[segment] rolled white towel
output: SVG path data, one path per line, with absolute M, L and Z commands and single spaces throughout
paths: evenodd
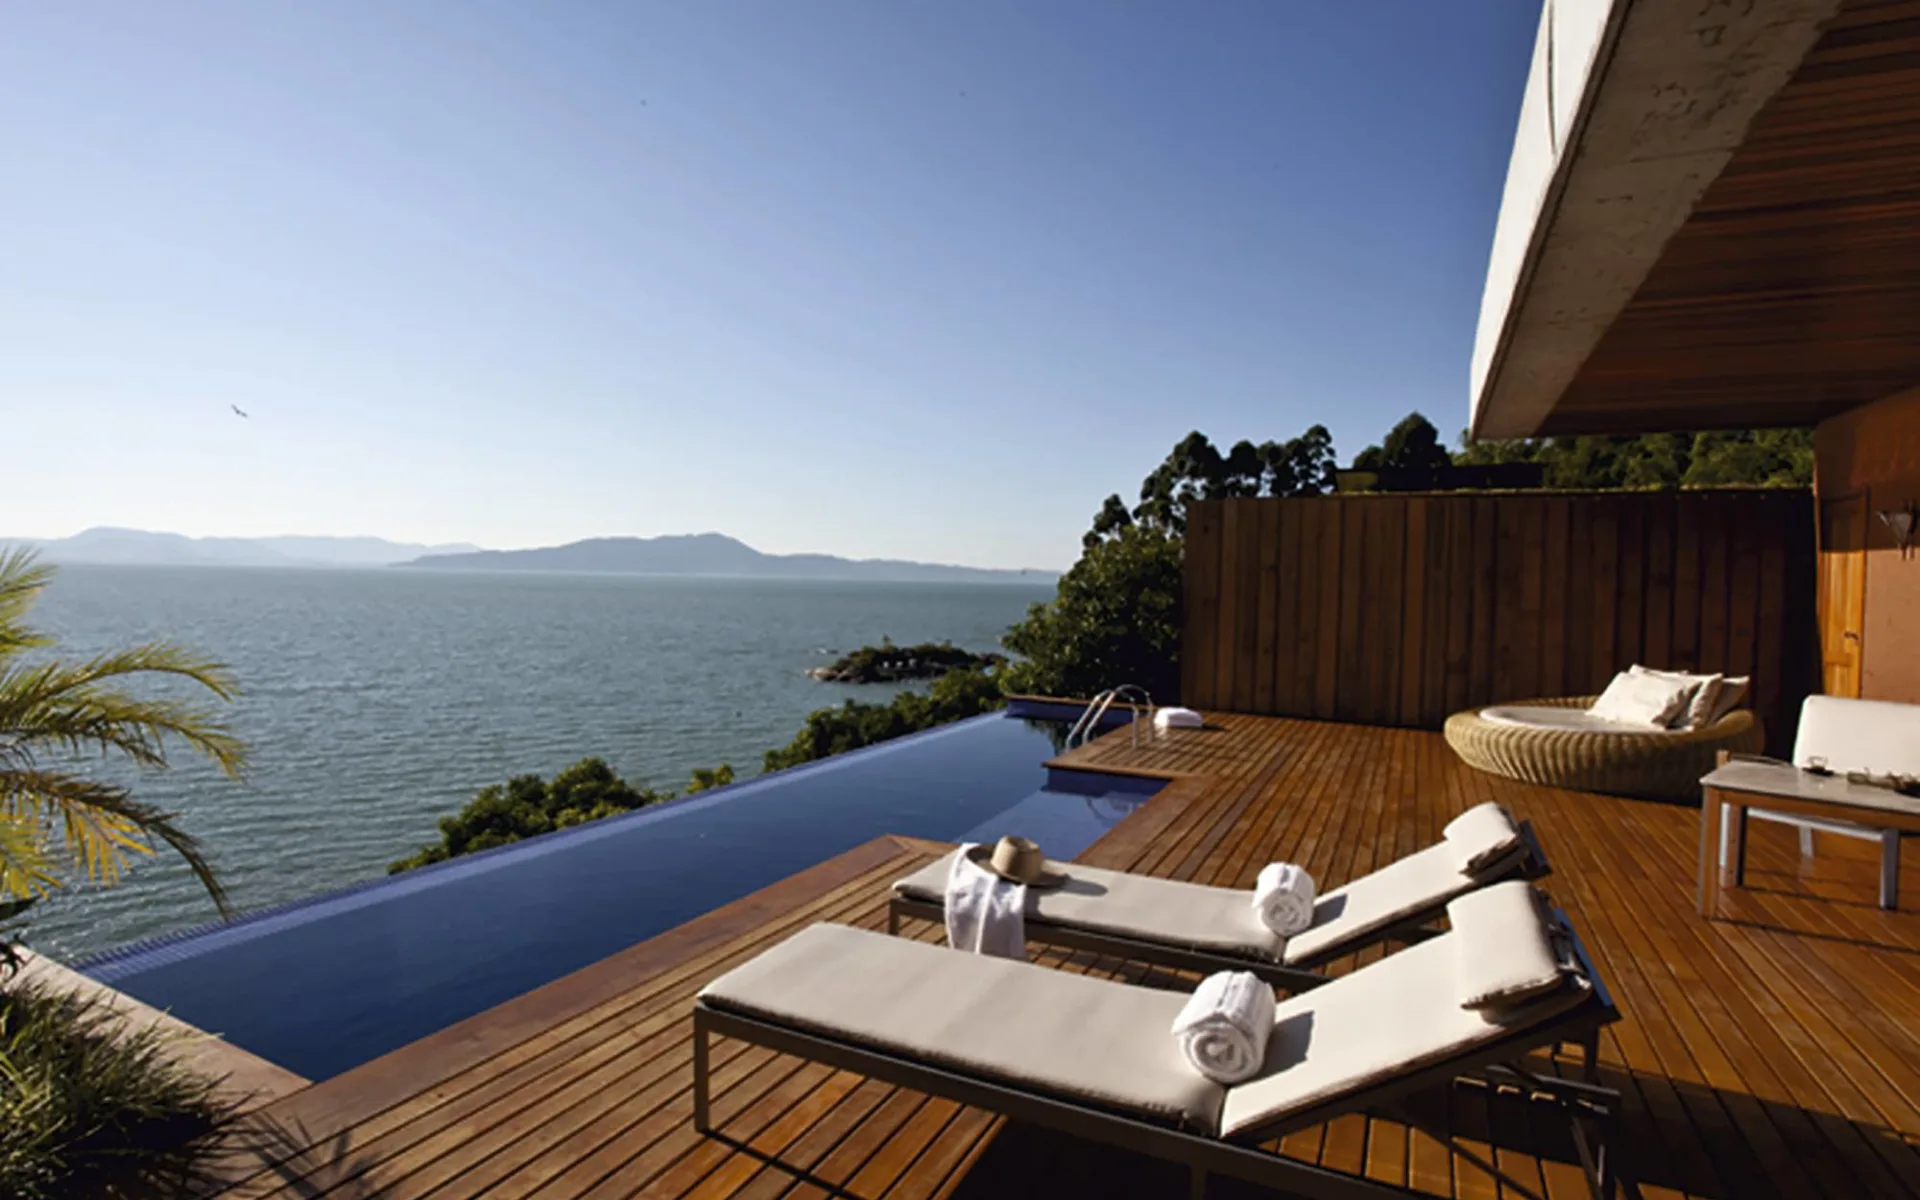
M 1171 1028 L 1185 1057 L 1198 1072 L 1219 1083 L 1232 1084 L 1251 1078 L 1261 1069 L 1274 1022 L 1276 1003 L 1272 989 L 1250 972 L 1221 972 L 1205 977 L 1182 1009 Z
M 1159 708 L 1154 711 L 1153 720 L 1154 729 L 1163 731 L 1172 728 L 1199 728 L 1204 726 L 1204 717 L 1198 712 L 1189 708 L 1173 706 Z
M 1288 863 L 1270 863 L 1259 871 L 1251 903 L 1264 925 L 1277 935 L 1288 937 L 1302 932 L 1311 926 L 1316 894 L 1314 879 L 1302 867 Z

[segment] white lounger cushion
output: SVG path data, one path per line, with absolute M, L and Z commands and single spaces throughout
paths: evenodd
M 1568 985 L 1524 1005 L 1486 1012 L 1461 1006 L 1456 1000 L 1463 961 L 1481 962 L 1496 976 L 1516 969 L 1515 960 L 1531 961 L 1547 937 L 1531 897 L 1507 895 L 1499 907 L 1511 909 L 1516 898 L 1533 912 L 1531 923 L 1501 920 L 1480 929 L 1456 930 L 1398 952 L 1279 1004 L 1262 1076 L 1229 1089 L 1223 1110 L 1221 1133 L 1228 1136 L 1265 1126 L 1283 1117 L 1441 1061 L 1543 1021 L 1580 1001 L 1587 993 Z M 1516 880 L 1498 887 L 1528 889 L 1530 885 Z
M 1131 986 L 1014 961 L 962 954 L 943 947 L 842 926 L 814 925 L 709 984 L 699 995 L 712 1005 L 898 1052 L 928 1063 L 962 1066 L 981 1074 L 1165 1119 L 1208 1133 L 1215 1132 L 1226 1088 L 1195 1072 L 1168 1031 L 1188 999 L 1186 993 Z
M 1318 898 L 1312 927 L 1288 940 L 1284 959 L 1289 964 L 1322 960 L 1342 946 L 1479 886 L 1477 878 L 1460 870 L 1457 849 L 1444 840 L 1380 868 Z
M 1261 923 L 1251 905 L 1251 891 L 1207 886 L 1058 862 L 1052 866 L 1067 873 L 1067 882 L 1056 888 L 1027 888 L 1027 920 L 1124 936 L 1142 936 L 1161 944 L 1244 955 L 1277 962 L 1288 942 Z M 892 885 L 897 893 L 918 900 L 943 904 L 946 878 L 954 854 L 949 854 Z
M 1444 840 L 1315 899 L 1313 926 L 1289 939 L 1278 936 L 1261 923 L 1250 905 L 1251 889 L 1223 888 L 1064 863 L 1053 864 L 1069 876 L 1065 885 L 1051 889 L 1028 888 L 1027 921 L 1147 940 L 1158 944 L 1234 954 L 1288 965 L 1317 961 L 1345 944 L 1475 888 L 1479 880 L 1459 869 L 1458 849 Z M 899 895 L 929 903 L 943 903 L 951 853 L 892 885 Z
M 1464 946 L 1457 932 L 1434 938 L 1281 1003 L 1260 1077 L 1228 1089 L 1212 1082 L 1189 1067 L 1168 1030 L 1187 996 L 1015 962 L 956 953 L 942 947 L 840 926 L 817 924 L 709 984 L 700 995 L 707 1004 L 924 1062 L 1163 1120 L 1215 1136 L 1250 1130 L 1534 1025 L 1576 1003 L 1584 993 L 1569 987 L 1494 1019 L 1453 1002 L 1458 953 L 1502 957 L 1511 947 L 1477 942 Z

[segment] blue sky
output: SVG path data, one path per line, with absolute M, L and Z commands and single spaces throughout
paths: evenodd
M 59 536 L 99 523 L 212 534 L 340 533 L 518 547 L 602 535 L 724 530 L 765 549 L 1063 568 L 1105 494 L 1128 495 L 1182 434 L 1283 439 L 1321 421 L 1347 458 L 1416 407 L 1452 436 L 1466 423 L 1472 329 L 1538 8 L 1532 1 L 1146 4 L 1128 0 L 265 4 L 16 4 L 0 20 L 0 412 L 10 445 L 0 535 Z

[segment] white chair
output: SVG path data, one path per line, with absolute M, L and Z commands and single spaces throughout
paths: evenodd
M 1833 772 L 1868 771 L 1877 774 L 1920 775 L 1920 705 L 1817 695 L 1804 700 L 1792 758 L 1796 765 L 1805 768 L 1814 757 L 1823 758 Z M 1799 827 L 1801 855 L 1812 857 L 1814 831 L 1881 842 L 1880 906 L 1885 909 L 1897 908 L 1901 833 L 1843 821 L 1766 811 L 1758 808 L 1749 811 L 1752 817 Z

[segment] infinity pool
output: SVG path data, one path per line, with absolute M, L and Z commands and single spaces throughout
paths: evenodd
M 885 833 L 949 840 L 985 840 L 1012 832 L 1033 838 L 1055 857 L 1073 857 L 1158 788 L 1152 781 L 1060 771 L 1051 786 L 1044 766 L 1062 729 L 1055 710 L 1017 707 L 765 777 L 160 940 L 124 947 L 79 964 L 87 974 L 314 1080 L 326 1078 L 500 1003 Z

